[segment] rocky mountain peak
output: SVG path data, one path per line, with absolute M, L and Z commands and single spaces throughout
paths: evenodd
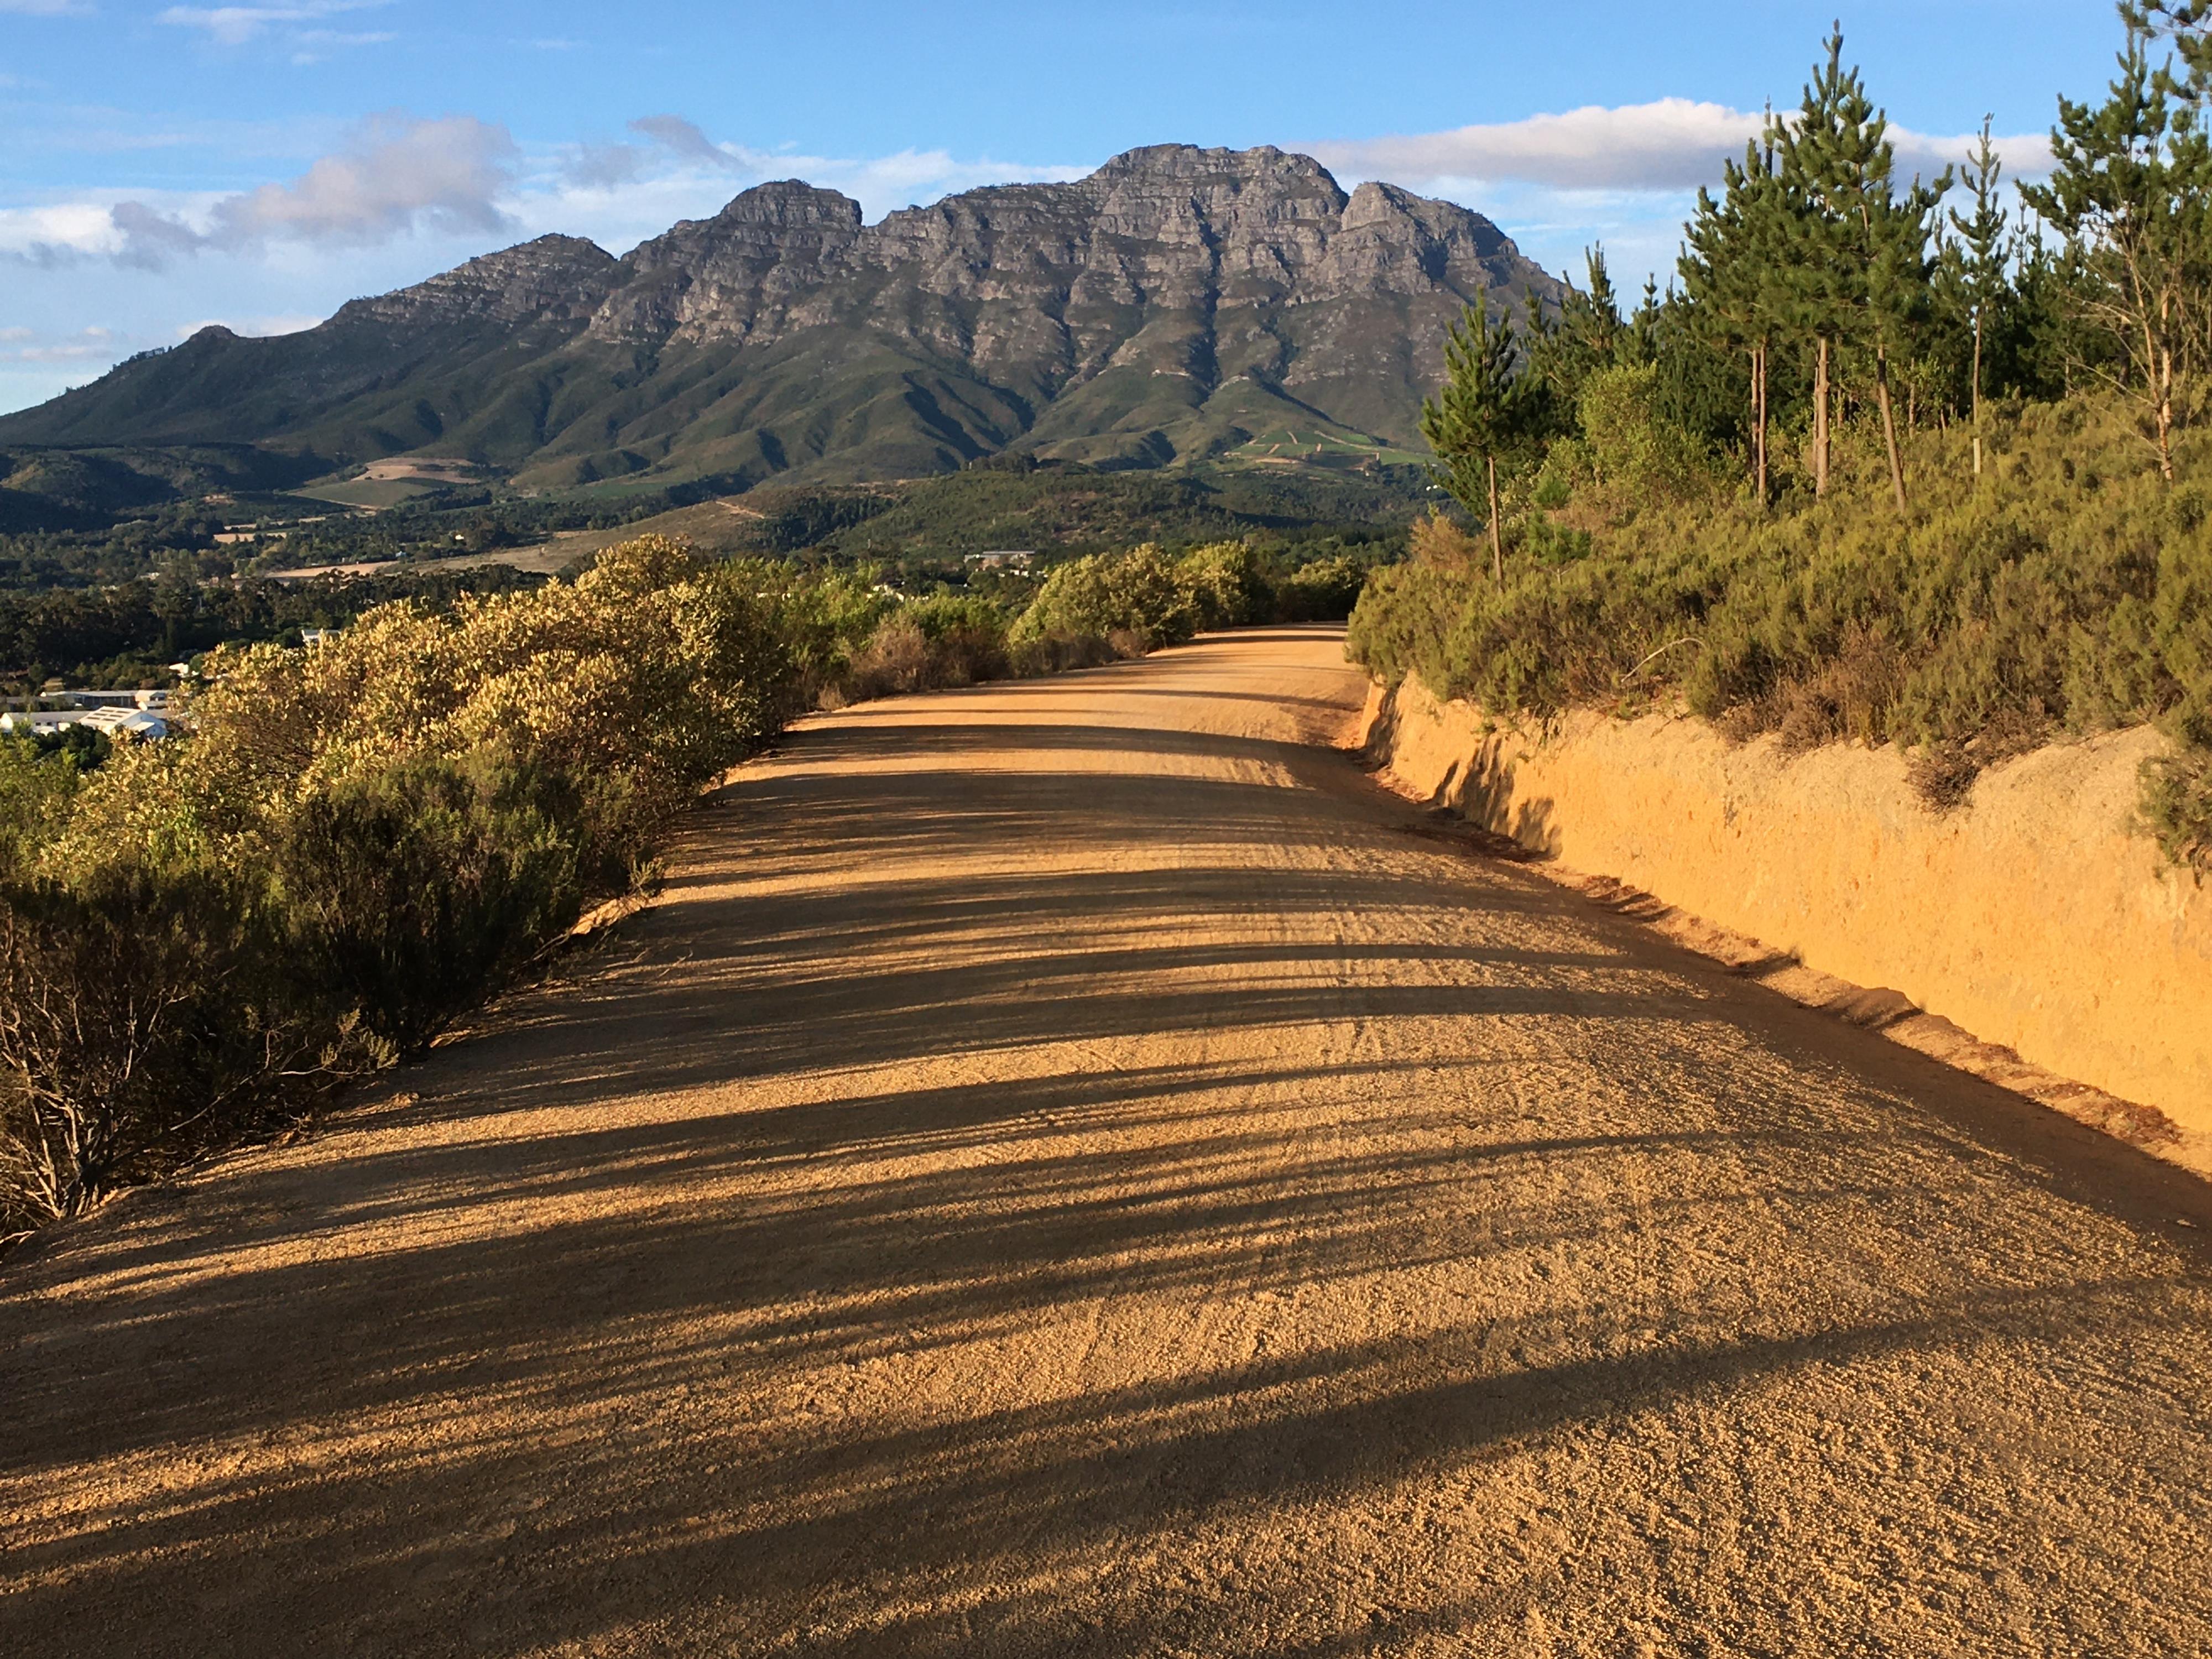
M 554 234 L 470 260 L 454 269 L 405 289 L 347 303 L 331 319 L 332 323 L 367 323 L 409 327 L 468 324 L 510 325 L 532 321 L 566 321 L 590 314 L 614 284 L 619 262 L 588 239 Z
M 1008 448 L 1119 467 L 1231 453 L 1287 465 L 1282 434 L 1322 428 L 1416 446 L 1419 404 L 1443 373 L 1442 341 L 1462 304 L 1486 292 L 1514 302 L 1559 289 L 1480 214 L 1378 182 L 1347 192 L 1318 161 L 1291 152 L 1164 144 L 1128 150 L 1075 181 L 990 185 L 865 222 L 860 205 L 843 193 L 791 179 L 753 185 L 708 217 L 680 222 L 617 260 L 582 238 L 544 236 L 386 295 L 353 302 L 322 327 L 268 340 L 212 334 L 0 423 L 0 436 L 21 441 L 264 441 L 343 458 L 423 447 L 477 457 L 541 488 L 641 472 L 738 484 L 791 472 L 827 478 L 915 475 Z
M 750 187 L 731 200 L 711 222 L 718 226 L 761 225 L 788 229 L 804 227 L 858 231 L 864 222 L 860 204 L 840 192 L 793 179 L 764 183 Z

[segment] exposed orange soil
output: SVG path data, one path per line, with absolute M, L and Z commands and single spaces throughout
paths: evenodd
M 809 724 L 702 809 L 672 858 L 665 896 L 593 952 L 316 1135 L 125 1200 L 0 1271 L 0 1652 L 28 1655 L 505 1655 L 2206 1654 L 2212 1643 L 2212 1196 L 2200 1182 L 2075 1124 L 1744 982 L 1520 868 L 1449 846 L 1332 750 L 1363 690 L 1324 629 L 1251 633 L 1060 679 L 866 706 Z

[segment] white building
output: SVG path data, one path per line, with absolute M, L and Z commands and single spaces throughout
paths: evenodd
M 72 726 L 83 726 L 100 732 L 114 740 L 160 739 L 169 735 L 173 727 L 164 712 L 156 709 L 112 704 L 97 708 L 0 712 L 0 732 L 9 736 L 53 736 Z
M 165 689 L 142 689 L 138 690 L 70 690 L 53 695 L 71 703 L 79 709 L 112 708 L 165 710 L 170 703 L 172 693 Z
M 104 708 L 84 714 L 82 723 L 100 732 L 113 740 L 157 740 L 169 736 L 171 726 L 161 714 L 145 709 Z
M 63 710 L 10 711 L 0 714 L 0 732 L 9 736 L 52 735 L 70 726 L 83 723 L 88 718 L 88 711 L 78 708 Z

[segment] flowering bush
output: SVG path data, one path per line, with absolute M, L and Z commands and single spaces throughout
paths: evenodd
M 122 750 L 88 779 L 0 766 L 0 1221 L 18 1227 L 69 1212 L 289 1109 L 318 1089 L 416 1049 L 574 923 L 586 903 L 626 889 L 672 817 L 719 772 L 759 748 L 796 707 L 812 633 L 794 585 L 757 567 L 708 564 L 662 538 L 611 549 L 579 580 L 528 592 L 463 599 L 448 614 L 388 605 L 306 652 L 264 645 L 217 653 L 187 738 Z

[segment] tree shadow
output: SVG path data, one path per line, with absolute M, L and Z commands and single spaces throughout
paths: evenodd
M 1637 1614 L 1669 1645 L 1816 1651 L 1779 1620 L 1852 1551 L 1910 1551 L 1917 1592 L 1978 1607 L 1987 1587 L 1914 1529 L 2009 1536 L 2053 1525 L 2052 1490 L 2099 1515 L 2163 1514 L 2162 1556 L 2132 1554 L 2124 1524 L 2082 1549 L 2080 1642 L 2185 1650 L 2212 1625 L 2212 1599 L 2174 1541 L 2203 1539 L 2212 1261 L 2168 1224 L 2193 1200 L 2155 1165 L 2097 1155 L 1996 1091 L 1745 985 L 1510 866 L 1422 843 L 1344 759 L 1279 743 L 1059 721 L 963 725 L 825 724 L 726 790 L 683 838 L 659 904 L 306 1144 L 249 1154 L 66 1231 L 0 1284 L 9 1407 L 0 1418 L 0 1644 L 27 1652 L 1087 1654 L 1510 1651 L 1534 1612 L 1596 1651 Z M 1644 1513 L 1686 1507 L 1699 1537 L 1778 1536 L 1755 1567 L 1697 1568 Z M 1901 1647 L 1889 1601 L 1863 1596 L 1822 1632 L 1831 1649 Z M 1830 1449 L 1847 1432 L 1869 1447 L 1881 1502 L 1851 1510 Z

